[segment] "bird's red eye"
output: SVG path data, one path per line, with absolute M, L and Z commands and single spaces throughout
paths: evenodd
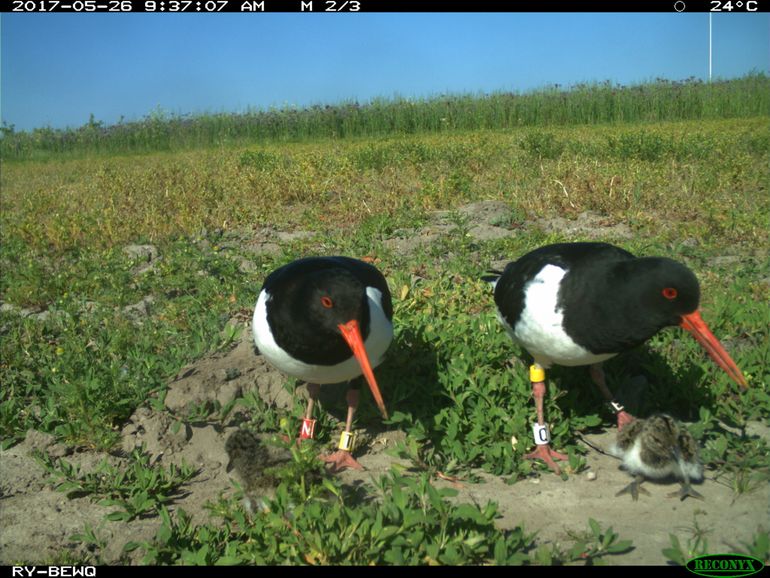
M 322 305 L 326 308 L 331 308 L 333 307 L 333 303 L 331 299 L 327 296 L 323 296 L 322 298 L 321 296 L 321 301 Z
M 662 290 L 662 294 L 666 299 L 671 300 L 675 299 L 677 297 L 678 293 L 676 289 L 671 287 L 667 287 Z

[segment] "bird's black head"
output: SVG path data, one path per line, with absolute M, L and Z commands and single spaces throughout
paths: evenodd
M 629 297 L 636 297 L 629 303 L 630 317 L 635 320 L 640 336 L 649 332 L 645 339 L 667 326 L 679 326 L 688 331 L 701 345 L 718 365 L 723 368 L 734 381 L 745 388 L 747 384 L 745 378 L 730 356 L 702 319 L 698 310 L 700 295 L 699 283 L 693 272 L 680 263 L 666 258 L 650 257 L 626 261 L 620 264 L 618 271 L 628 275 L 625 284 Z
M 340 325 L 348 323 L 353 320 L 357 321 L 363 332 L 366 336 L 369 322 L 369 310 L 367 304 L 366 288 L 355 276 L 343 269 L 325 269 L 317 272 L 309 276 L 301 291 L 298 302 L 303 304 L 306 308 L 306 321 L 324 333 L 341 335 Z
M 608 268 L 606 263 L 598 262 L 596 267 L 581 269 L 581 275 L 567 279 L 573 284 L 563 286 L 562 291 L 567 295 L 568 289 L 580 297 L 566 304 L 565 326 L 572 336 L 577 335 L 582 345 L 594 353 L 617 353 L 641 344 L 666 327 L 680 325 L 684 317 L 697 311 L 700 294 L 699 284 L 695 276 L 687 267 L 671 259 L 656 257 L 644 257 L 613 262 Z
M 638 305 L 642 314 L 651 318 L 660 329 L 681 324 L 683 316 L 694 312 L 698 309 L 700 297 L 700 289 L 698 281 L 693 272 L 681 263 L 670 259 L 659 257 L 646 257 L 627 262 L 623 264 L 634 269 L 634 291 L 638 296 Z

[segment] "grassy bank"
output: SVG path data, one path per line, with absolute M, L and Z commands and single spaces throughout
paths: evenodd
M 767 164 L 770 159 L 770 132 L 766 117 L 726 121 L 674 122 L 632 127 L 572 127 L 555 130 L 528 129 L 372 139 L 206 149 L 197 151 L 50 162 L 5 163 L 0 182 L 3 191 L 1 223 L 8 239 L 20 242 L 27 252 L 55 253 L 84 247 L 105 248 L 135 240 L 159 241 L 195 233 L 204 228 L 226 230 L 264 225 L 337 228 L 355 225 L 372 216 L 390 217 L 452 207 L 481 197 L 509 201 L 522 217 L 539 214 L 576 214 L 587 209 L 633 221 L 650 221 L 660 210 L 677 222 L 676 234 L 687 236 L 695 232 L 713 242 L 763 243 L 767 236 Z
M 770 78 L 760 73 L 737 79 L 707 83 L 692 79 L 680 82 L 662 80 L 633 86 L 620 86 L 609 83 L 577 85 L 568 89 L 557 86 L 525 93 L 496 93 L 488 95 L 443 95 L 422 99 L 377 99 L 367 103 L 350 102 L 338 105 L 318 105 L 302 109 L 291 107 L 235 114 L 205 114 L 190 116 L 173 116 L 157 110 L 140 121 L 107 125 L 93 118 L 82 127 L 67 129 L 40 128 L 29 132 L 16 132 L 4 126 L 0 147 L 2 159 L 50 159 L 65 155 L 74 156 L 95 154 L 110 155 L 136 152 L 175 151 L 246 143 L 295 142 L 317 139 L 341 139 L 496 129 L 606 124 L 651 123 L 668 121 L 743 118 L 770 114 Z

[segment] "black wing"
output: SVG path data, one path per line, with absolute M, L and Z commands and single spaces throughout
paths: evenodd
M 524 308 L 525 287 L 547 264 L 555 265 L 568 270 L 585 263 L 589 263 L 593 266 L 600 262 L 620 261 L 635 258 L 632 254 L 618 247 L 605 243 L 585 242 L 562 243 L 543 246 L 524 255 L 506 266 L 495 287 L 495 301 L 499 310 L 510 326 L 514 328 Z

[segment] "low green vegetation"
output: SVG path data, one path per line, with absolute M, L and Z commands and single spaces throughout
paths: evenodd
M 703 511 L 695 511 L 692 526 L 681 529 L 688 535 L 684 544 L 676 534 L 668 534 L 672 547 L 663 549 L 662 553 L 671 564 L 684 566 L 691 558 L 713 554 L 722 554 L 722 551 L 716 551 L 709 547 L 708 537 L 710 533 L 709 529 L 703 527 L 699 524 L 698 517 Z M 770 535 L 766 530 L 762 529 L 755 533 L 751 543 L 744 543 L 734 548 L 733 553 L 748 555 L 766 563 L 770 561 Z
M 200 237 L 202 231 L 223 232 L 273 226 L 281 229 L 310 228 L 326 233 L 365 226 L 371 248 L 398 229 L 414 225 L 432 209 L 449 209 L 477 199 L 499 199 L 510 203 L 518 221 L 542 215 L 573 216 L 590 209 L 641 230 L 650 226 L 664 242 L 694 238 L 713 247 L 735 243 L 761 247 L 768 240 L 767 166 L 770 161 L 770 133 L 766 116 L 748 119 L 621 126 L 571 127 L 558 130 L 534 128 L 449 134 L 260 145 L 157 154 L 80 159 L 70 161 L 5 163 L 0 178 L 3 192 L 0 222 L 5 232 L 4 255 L 25 255 L 7 264 L 14 270 L 14 284 L 5 279 L 2 291 L 14 290 L 13 303 L 44 301 L 63 294 L 70 281 L 58 265 L 55 274 L 45 268 L 48 255 L 72 262 L 73 276 L 82 277 L 95 250 L 113 250 L 128 242 L 156 242 Z M 80 264 L 82 249 L 87 249 L 86 264 Z M 662 219 L 668 226 L 655 226 Z
M 458 493 L 452 488 L 435 488 L 428 473 L 413 476 L 400 474 L 395 468 L 369 485 L 367 499 L 362 502 L 359 494 L 343 487 L 337 478 L 329 476 L 316 458 L 318 447 L 311 442 L 298 447 L 292 442 L 277 442 L 292 450 L 293 459 L 275 472 L 279 483 L 274 497 L 263 499 L 258 513 L 247 513 L 232 500 L 222 500 L 210 506 L 215 523 L 196 526 L 182 509 L 172 514 L 162 505 L 160 511 L 161 525 L 152 541 L 126 543 L 125 552 L 142 551 L 144 563 L 205 565 L 257 564 L 364 565 L 372 564 L 417 565 L 467 564 L 504 565 L 602 564 L 604 557 L 629 551 L 632 547 L 630 540 L 622 540 L 609 528 L 605 530 L 594 520 L 589 520 L 589 531 L 573 537 L 569 549 L 553 544 L 536 547 L 535 538 L 519 527 L 503 532 L 494 525 L 497 512 L 494 502 L 483 506 L 452 503 L 449 499 Z M 75 538 L 84 543 L 99 546 L 100 540 L 92 528 Z
M 184 463 L 179 467 L 172 464 L 167 468 L 150 465 L 150 458 L 140 450 L 136 450 L 129 455 L 129 466 L 123 469 L 118 468 L 103 460 L 91 472 L 81 472 L 80 468 L 63 459 L 52 459 L 46 454 L 42 454 L 37 458 L 49 474 L 49 482 L 58 490 L 64 492 L 70 497 L 91 496 L 105 506 L 117 506 L 119 509 L 107 515 L 106 519 L 112 521 L 129 521 L 148 514 L 157 513 L 163 504 L 170 502 L 181 486 L 196 475 L 195 469 Z

